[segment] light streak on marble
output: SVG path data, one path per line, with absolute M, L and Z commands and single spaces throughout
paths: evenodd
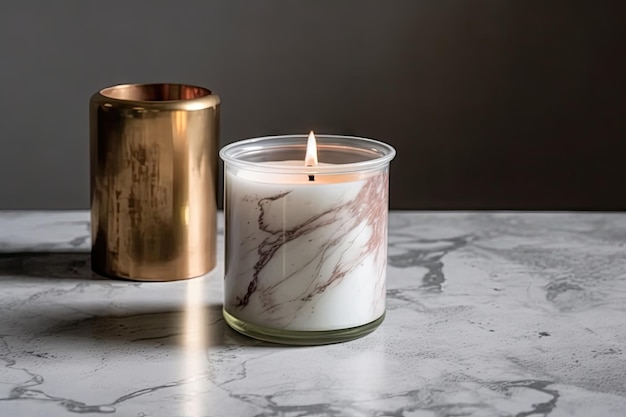
M 148 416 L 246 415 L 255 416 L 411 416 L 610 417 L 624 416 L 626 401 L 626 214 L 586 213 L 529 214 L 511 213 L 430 213 L 392 212 L 389 219 L 387 317 L 377 331 L 361 339 L 337 345 L 298 348 L 274 346 L 243 337 L 225 326 L 221 313 L 223 269 L 197 280 L 166 283 L 136 283 L 92 277 L 89 266 L 88 212 L 4 213 L 0 213 L 0 325 L 0 416 L 50 417 L 83 415 Z
M 205 308 L 205 281 L 201 279 L 186 281 L 186 295 L 183 315 L 184 313 L 184 333 L 182 337 L 183 358 L 185 362 L 185 377 L 190 378 L 190 382 L 184 385 L 185 397 L 184 415 L 198 417 L 206 415 L 203 405 L 201 394 L 207 390 L 207 382 L 209 375 L 208 363 L 206 357 L 207 341 L 207 330 L 210 324 L 207 320 L 207 316 Z

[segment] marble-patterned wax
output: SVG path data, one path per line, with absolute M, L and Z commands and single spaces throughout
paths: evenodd
M 222 317 L 223 262 L 206 277 L 169 283 L 143 283 L 105 279 L 91 274 L 89 262 L 89 215 L 87 211 L 55 212 L 0 212 L 0 416 L 15 417 L 121 416 L 126 417 L 184 416 L 226 416 L 291 417 L 299 416 L 502 417 L 623 417 L 626 404 L 626 213 L 476 213 L 390 212 L 386 319 L 376 331 L 352 342 L 314 347 L 283 347 L 250 339 L 229 328 Z M 223 259 L 223 217 L 218 220 L 218 259 Z
M 243 321 L 277 329 L 304 331 L 337 330 L 365 325 L 381 317 L 385 311 L 385 295 L 388 199 L 388 177 L 385 170 L 358 180 L 327 183 L 306 181 L 300 184 L 285 184 L 255 180 L 237 175 L 235 170 L 227 169 L 225 187 L 226 233 L 225 308 L 228 313 Z

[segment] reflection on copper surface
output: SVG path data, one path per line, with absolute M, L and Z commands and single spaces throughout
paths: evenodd
M 219 140 L 219 97 L 201 87 L 173 84 L 116 85 L 93 95 L 90 102 L 91 162 L 92 269 L 99 274 L 144 281 L 168 281 L 199 276 L 211 270 L 216 264 L 216 232 L 217 149 Z

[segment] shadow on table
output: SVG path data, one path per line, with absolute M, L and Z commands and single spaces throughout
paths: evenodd
M 158 301 L 151 305 L 143 305 L 138 313 L 133 305 L 133 313 L 126 314 L 119 308 L 114 306 L 103 310 L 102 305 L 92 306 L 79 302 L 75 305 L 40 303 L 31 296 L 10 309 L 15 325 L 22 328 L 25 334 L 43 338 L 53 338 L 57 340 L 96 342 L 115 348 L 148 348 L 187 347 L 191 344 L 204 347 L 227 346 L 269 347 L 278 345 L 259 341 L 246 337 L 231 329 L 225 322 L 222 315 L 222 304 L 215 304 L 190 306 L 180 297 L 178 305 L 170 305 L 166 308 L 158 305 Z M 75 294 L 78 301 L 82 292 L 87 290 L 89 283 L 96 281 L 106 285 L 118 285 L 147 286 L 161 284 L 110 279 L 91 272 L 90 252 L 20 252 L 16 253 L 0 253 L 0 280 L 4 277 L 16 277 L 22 283 L 31 279 L 35 282 L 51 279 L 84 281 L 86 287 Z M 59 293 L 66 291 L 60 288 L 53 291 Z M 192 280 L 177 282 L 182 285 Z M 111 302 L 115 303 L 116 299 L 111 297 Z
M 97 313 L 85 318 L 67 318 L 67 311 L 64 318 L 60 316 L 57 308 L 38 307 L 29 310 L 29 315 L 35 314 L 41 318 L 37 320 L 24 320 L 20 324 L 24 331 L 33 336 L 44 339 L 65 340 L 75 346 L 80 346 L 84 341 L 86 345 L 97 343 L 100 348 L 121 349 L 126 350 L 139 349 L 148 351 L 152 349 L 177 349 L 245 346 L 250 347 L 270 347 L 279 345 L 255 340 L 242 335 L 230 328 L 222 318 L 222 304 L 209 304 L 190 310 L 185 309 L 168 311 L 150 310 L 132 314 Z
M 92 279 L 96 280 L 104 278 L 92 273 L 90 261 L 90 252 L 16 252 L 14 253 L 0 253 L 0 277 L 23 277 L 61 279 Z
M 92 338 L 117 345 L 138 346 L 143 348 L 194 347 L 202 347 L 206 348 L 215 347 L 234 346 L 267 347 L 276 345 L 255 340 L 242 335 L 230 328 L 222 317 L 222 304 L 209 304 L 209 305 L 189 310 L 171 311 L 147 311 L 139 314 L 123 315 L 99 315 L 85 321 L 77 326 L 70 326 L 67 330 L 68 336 L 74 337 L 78 334 L 88 338 Z

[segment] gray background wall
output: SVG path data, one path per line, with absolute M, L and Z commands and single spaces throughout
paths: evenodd
M 392 166 L 391 205 L 396 208 L 626 209 L 624 184 L 626 38 L 624 1 L 454 1 L 438 0 L 164 1 L 21 1 L 0 4 L 0 208 L 88 208 L 88 98 L 94 91 L 112 84 L 134 82 L 180 82 L 204 85 L 221 94 L 223 105 L 222 142 L 266 134 L 318 132 L 354 134 L 381 139 L 397 147 L 398 155 Z

